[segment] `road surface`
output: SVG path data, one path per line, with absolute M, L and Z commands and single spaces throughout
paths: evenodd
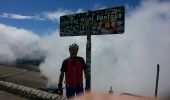
M 46 85 L 48 81 L 49 80 L 44 79 L 41 73 L 40 72 L 36 72 L 24 69 L 23 69 L 12 67 L 1 65 L 0 66 L 0 80 L 3 80 L 4 81 L 13 83 L 18 84 L 29 87 L 33 88 L 37 88 L 38 90 L 38 88 L 46 86 Z M 0 90 L 0 100 L 28 100 L 28 99 L 21 97 L 18 96 L 11 93 L 10 93 Z
M 7 92 L 3 91 L 0 90 L 0 100 L 28 100 L 28 99 L 21 97 L 18 96 Z

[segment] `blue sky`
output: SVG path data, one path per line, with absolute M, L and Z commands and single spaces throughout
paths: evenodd
M 135 7 L 139 5 L 140 0 L 83 0 L 74 0 L 70 1 L 66 0 L 11 0 L 1 0 L 0 7 L 0 23 L 21 29 L 24 29 L 29 30 L 39 35 L 40 36 L 51 33 L 51 32 L 59 29 L 59 23 L 58 19 L 60 15 L 72 13 L 76 13 L 89 10 L 94 10 L 99 9 L 105 7 L 115 7 L 124 5 L 132 7 Z

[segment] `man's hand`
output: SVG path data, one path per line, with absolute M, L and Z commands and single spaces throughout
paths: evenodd
M 58 94 L 61 95 L 63 94 L 62 83 L 59 83 L 58 86 Z
M 86 69 L 87 70 L 84 70 L 86 81 L 85 87 L 85 91 L 88 92 L 90 91 L 90 78 L 91 80 L 90 74 L 90 70 Z
M 86 92 L 90 91 L 90 80 L 86 80 L 86 84 L 85 89 Z

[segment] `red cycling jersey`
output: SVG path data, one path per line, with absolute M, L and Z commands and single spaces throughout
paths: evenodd
M 66 83 L 66 87 L 73 87 L 71 88 L 83 87 L 83 69 L 86 69 L 87 67 L 83 58 L 81 57 L 77 57 L 75 58 L 68 58 L 64 60 L 62 66 L 60 70 L 61 72 L 65 72 L 66 78 L 65 77 Z

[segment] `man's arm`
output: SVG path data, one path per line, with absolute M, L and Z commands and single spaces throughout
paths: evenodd
M 85 90 L 88 91 L 90 90 L 90 71 L 87 69 L 84 70 L 84 71 L 86 82 Z
M 86 69 L 84 70 L 85 78 L 86 80 L 90 80 L 90 74 L 88 69 Z
M 62 84 L 64 76 L 64 72 L 61 72 L 59 78 L 59 84 Z
M 62 66 L 60 70 L 61 72 L 59 78 L 58 89 L 58 91 L 59 89 L 58 94 L 62 95 L 63 91 L 62 85 L 64 77 L 64 72 L 66 72 L 66 61 L 64 60 L 62 64 Z
M 58 94 L 61 95 L 63 94 L 63 91 L 62 84 L 64 76 L 64 72 L 61 72 L 59 77 L 58 90 Z
M 66 68 L 67 62 L 65 59 L 62 64 L 62 66 L 60 70 L 61 72 L 59 78 L 59 84 L 62 84 L 64 76 L 64 72 L 66 72 Z

